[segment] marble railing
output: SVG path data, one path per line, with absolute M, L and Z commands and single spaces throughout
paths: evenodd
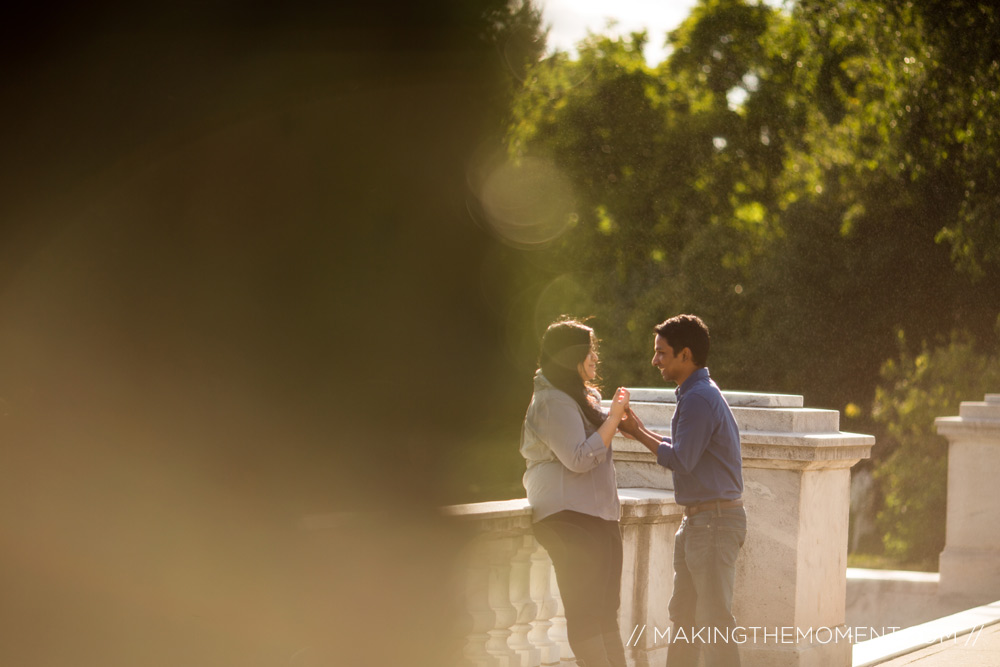
M 449 506 L 445 512 L 463 524 L 468 538 L 462 557 L 466 611 L 472 622 L 462 653 L 467 665 L 479 667 L 534 667 L 557 664 L 574 658 L 566 637 L 565 620 L 552 566 L 547 554 L 532 537 L 530 514 L 526 499 Z M 636 627 L 644 625 L 650 597 L 663 600 L 669 599 L 672 575 L 670 571 L 654 571 L 672 551 L 672 536 L 680 524 L 683 508 L 674 503 L 672 491 L 644 489 L 620 489 L 624 559 L 622 601 L 620 621 L 626 640 Z M 631 645 L 626 649 L 633 664 L 645 664 L 644 652 Z
M 873 436 L 840 432 L 838 411 L 804 408 L 801 396 L 736 392 L 725 392 L 741 430 L 748 536 L 738 562 L 734 609 L 739 625 L 772 633 L 789 632 L 792 639 L 742 643 L 741 658 L 745 666 L 851 665 L 850 643 L 824 641 L 844 630 L 850 467 L 870 454 Z M 444 511 L 468 533 L 462 558 L 468 633 L 462 654 L 466 664 L 481 667 L 534 667 L 572 659 L 550 561 L 531 535 L 528 502 L 524 499 L 448 507 Z M 670 627 L 667 606 L 672 589 L 673 536 L 683 515 L 674 500 L 669 473 L 658 466 L 653 455 L 636 443 L 618 435 L 613 445 L 622 511 L 624 562 L 619 620 L 630 666 L 662 665 L 668 646 L 663 635 Z M 632 405 L 651 429 L 667 435 L 674 407 L 673 392 L 653 389 L 632 389 Z

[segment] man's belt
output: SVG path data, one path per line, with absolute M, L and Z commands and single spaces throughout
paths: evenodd
M 720 510 L 742 507 L 743 503 L 742 499 L 737 499 L 733 500 L 720 500 L 710 501 L 694 505 L 686 506 L 684 512 L 685 516 L 691 516 L 698 513 L 711 510 Z

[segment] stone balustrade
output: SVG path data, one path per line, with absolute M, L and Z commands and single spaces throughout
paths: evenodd
M 749 537 L 738 562 L 734 611 L 741 627 L 759 630 L 760 636 L 740 645 L 744 666 L 851 665 L 850 642 L 828 640 L 844 634 L 850 467 L 871 452 L 873 436 L 839 432 L 839 412 L 804 408 L 802 396 L 733 392 L 725 392 L 741 430 Z M 533 667 L 572 659 L 549 559 L 530 535 L 530 509 L 524 499 L 449 507 L 445 510 L 470 530 L 464 557 L 466 608 L 472 623 L 463 652 L 465 663 L 476 666 Z M 619 435 L 613 443 L 622 509 L 624 554 L 620 622 L 631 666 L 662 665 L 668 648 L 669 617 L 667 607 L 672 588 L 673 536 L 681 521 L 683 508 L 675 504 L 669 471 L 659 467 L 652 452 Z M 675 401 L 673 390 L 632 389 L 632 406 L 651 430 L 667 435 Z
M 525 499 L 450 506 L 444 511 L 469 527 L 468 540 L 462 557 L 465 579 L 465 606 L 472 623 L 462 652 L 466 665 L 480 667 L 534 667 L 557 664 L 574 658 L 566 637 L 565 621 L 551 563 L 544 549 L 537 544 L 531 533 L 531 512 Z M 661 568 L 663 558 L 672 555 L 672 537 L 681 523 L 683 508 L 674 503 L 672 493 L 653 489 L 620 489 L 624 554 L 623 582 L 633 582 L 622 589 L 622 627 L 631 622 L 627 632 L 642 624 L 650 604 L 660 603 L 663 613 L 671 590 L 672 572 Z M 627 650 L 634 664 L 644 664 L 641 650 L 631 646 Z

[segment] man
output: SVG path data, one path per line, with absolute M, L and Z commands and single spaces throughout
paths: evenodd
M 653 365 L 659 369 L 664 379 L 677 384 L 677 406 L 671 422 L 671 437 L 660 436 L 648 430 L 630 409 L 620 431 L 642 443 L 656 455 L 659 464 L 672 469 L 676 502 L 685 507 L 685 516 L 675 537 L 673 594 L 668 605 L 673 628 L 666 667 L 694 666 L 703 652 L 706 667 L 739 666 L 738 645 L 731 635 L 736 625 L 732 610 L 736 558 L 746 536 L 746 517 L 741 498 L 743 486 L 739 432 L 733 414 L 706 367 L 710 341 L 708 327 L 695 315 L 678 315 L 655 327 Z

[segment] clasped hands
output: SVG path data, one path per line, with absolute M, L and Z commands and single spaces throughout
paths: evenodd
M 644 426 L 643 422 L 639 419 L 630 406 L 630 395 L 628 390 L 624 387 L 619 387 L 616 391 L 611 403 L 610 416 L 616 416 L 619 420 L 617 429 L 627 438 L 638 440 Z
M 630 439 L 638 440 L 644 425 L 631 408 L 632 407 L 626 406 L 621 420 L 618 426 L 619 433 Z

